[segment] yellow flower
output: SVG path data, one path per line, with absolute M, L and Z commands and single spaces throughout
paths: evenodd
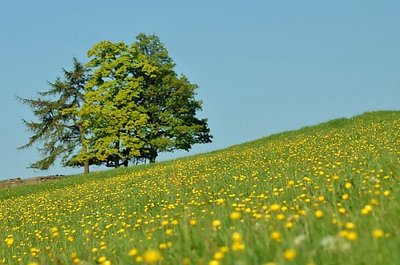
M 372 234 L 374 238 L 380 238 L 384 236 L 384 234 L 383 230 L 379 229 L 375 229 Z
M 136 248 L 132 248 L 129 252 L 129 254 L 128 255 L 133 257 L 137 255 L 138 254 L 138 250 Z
M 224 255 L 222 252 L 217 251 L 213 256 L 214 260 L 218 260 L 218 261 L 223 259 Z
M 221 225 L 221 221 L 219 220 L 215 220 L 212 222 L 212 226 L 214 229 L 218 229 Z
M 355 228 L 355 224 L 351 222 L 347 222 L 345 225 L 346 228 L 349 229 L 354 229 Z
M 294 260 L 296 258 L 297 254 L 296 250 L 292 249 L 288 249 L 284 251 L 283 256 L 285 260 L 290 261 Z
M 324 212 L 320 210 L 317 210 L 317 212 L 316 210 L 314 214 L 316 218 L 322 218 L 324 216 Z
M 241 214 L 242 213 L 238 212 L 235 211 L 230 214 L 230 219 L 235 220 L 237 220 L 241 218 Z
M 280 214 L 276 214 L 278 215 L 276 216 L 278 220 L 284 220 L 285 219 L 285 215 L 281 213 Z
M 272 204 L 270 207 L 271 210 L 273 211 L 277 211 L 282 207 L 278 204 Z
M 160 243 L 159 245 L 159 249 L 164 250 L 168 248 L 168 247 L 167 243 Z
M 5 239 L 5 243 L 9 246 L 13 245 L 15 240 L 14 239 L 12 236 L 10 236 Z
M 354 231 L 348 231 L 346 238 L 351 241 L 353 241 L 357 239 L 357 233 Z
M 245 245 L 242 242 L 238 241 L 234 241 L 231 247 L 232 251 L 238 251 L 243 250 L 245 249 Z
M 219 250 L 220 252 L 225 254 L 226 253 L 230 250 L 229 249 L 227 246 L 223 246 L 219 248 Z
M 145 262 L 150 264 L 154 264 L 162 260 L 162 257 L 159 251 L 155 250 L 149 250 L 145 252 L 143 256 Z
M 281 241 L 282 236 L 280 232 L 276 231 L 275 231 L 271 233 L 271 238 L 276 241 L 279 242 Z
M 97 261 L 98 263 L 102 263 L 106 261 L 108 259 L 104 256 L 100 256 L 102 257 L 99 257 Z

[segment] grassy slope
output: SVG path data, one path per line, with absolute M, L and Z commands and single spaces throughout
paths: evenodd
M 69 264 L 79 259 L 86 264 L 101 263 L 102 256 L 114 264 L 135 264 L 135 258 L 128 255 L 129 249 L 138 248 L 140 258 L 149 249 L 160 249 L 165 264 L 178 264 L 190 260 L 191 264 L 207 264 L 222 257 L 221 264 L 261 264 L 269 262 L 280 264 L 394 264 L 399 260 L 400 212 L 399 187 L 400 165 L 400 112 L 374 112 L 348 119 L 340 119 L 296 131 L 279 134 L 223 150 L 148 166 L 143 166 L 91 174 L 89 177 L 77 176 L 42 184 L 0 190 L 0 240 L 0 263 L 25 264 L 29 261 L 45 264 L 52 263 Z M 372 235 L 377 228 L 383 231 L 382 237 L 377 238 Z M 296 256 L 291 262 L 287 250 L 295 250 Z M 221 224 L 213 227 L 213 220 L 219 220 Z M 32 248 L 38 248 L 40 252 L 32 254 Z M 234 211 L 240 218 L 230 218 Z M 316 211 L 324 216 L 315 216 Z

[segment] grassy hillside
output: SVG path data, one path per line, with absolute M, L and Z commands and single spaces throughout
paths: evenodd
M 347 119 L 341 119 L 291 132 L 279 134 L 219 151 L 157 164 L 92 174 L 88 177 L 77 176 L 33 186 L 26 186 L 0 190 L 0 264 L 204 264 L 209 265 L 228 264 L 396 264 L 400 259 L 400 144 L 400 112 L 374 112 Z

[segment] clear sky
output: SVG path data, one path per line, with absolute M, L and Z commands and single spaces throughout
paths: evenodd
M 189 153 L 183 152 L 161 156 L 162 159 L 214 150 L 252 140 L 278 132 L 295 129 L 340 117 L 349 117 L 366 111 L 400 109 L 400 1 L 351 0 L 333 1 L 324 0 L 282 1 L 278 0 L 242 1 L 227 0 L 179 1 L 130 1 L 78 0 L 60 1 L 48 0 L 30 1 L 15 0 L 11 1 L 0 1 L 0 122 L 1 126 L 0 149 L 0 179 L 56 174 L 68 174 L 81 171 L 56 166 L 47 172 L 36 172 L 25 167 L 39 158 L 35 149 L 19 151 L 15 148 L 27 142 L 29 136 L 20 119 L 33 119 L 30 109 L 14 100 L 16 95 L 27 98 L 34 97 L 36 92 L 48 89 L 47 81 L 54 81 L 57 76 L 62 76 L 62 68 L 71 69 L 74 56 L 83 62 L 87 62 L 86 52 L 97 42 L 103 40 L 131 42 L 139 32 L 158 35 L 177 64 L 177 72 L 186 74 L 190 81 L 199 85 L 197 98 L 203 100 L 203 111 L 199 116 L 208 118 L 214 139 L 212 144 L 195 146 Z

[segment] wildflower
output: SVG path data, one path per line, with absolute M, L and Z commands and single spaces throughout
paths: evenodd
M 365 215 L 369 214 L 372 210 L 372 206 L 370 205 L 365 205 L 361 210 L 361 214 Z
M 347 222 L 345 225 L 346 228 L 349 229 L 354 229 L 355 228 L 355 224 L 351 222 Z
M 317 212 L 316 210 L 314 214 L 317 219 L 318 217 L 318 219 L 323 217 L 324 216 L 324 212 L 320 210 L 317 210 Z
M 15 240 L 14 239 L 11 234 L 10 236 L 9 234 L 5 240 L 6 245 L 9 246 L 13 245 Z
M 129 252 L 129 254 L 128 255 L 133 257 L 137 255 L 138 254 L 138 250 L 136 248 L 132 248 Z
M 223 259 L 224 255 L 222 252 L 217 251 L 213 256 L 213 257 L 214 260 L 218 260 L 219 261 Z
M 372 233 L 373 237 L 376 238 L 380 238 L 384 236 L 384 234 L 383 230 L 379 229 L 375 229 Z
M 282 238 L 282 236 L 280 232 L 276 231 L 275 231 L 271 233 L 271 238 L 277 242 L 280 242 Z
M 229 250 L 230 249 L 226 246 L 222 246 L 222 248 L 221 246 L 219 250 L 221 253 L 225 253 L 224 254 L 228 252 Z
M 294 260 L 296 258 L 297 254 L 296 250 L 292 249 L 288 249 L 284 251 L 283 256 L 285 260 L 290 261 Z
M 54 227 L 50 229 L 53 237 L 57 237 L 59 234 L 58 228 L 56 227 Z
M 159 251 L 155 250 L 149 250 L 144 253 L 143 258 L 145 262 L 150 264 L 154 264 L 162 260 L 162 257 Z
M 243 250 L 245 249 L 245 245 L 240 241 L 237 241 L 233 242 L 233 243 L 231 247 L 232 251 L 238 251 Z
M 278 204 L 272 204 L 270 207 L 270 208 L 272 211 L 276 211 L 280 210 L 281 206 Z
M 212 222 L 212 226 L 215 230 L 216 229 L 220 228 L 221 224 L 221 221 L 219 220 L 215 220 Z
M 284 220 L 285 219 L 285 215 L 281 213 L 282 214 L 279 214 L 275 217 L 279 220 Z
M 230 214 L 230 219 L 235 220 L 237 220 L 241 218 L 241 214 L 242 213 L 238 212 L 235 211 Z
M 232 236 L 233 241 L 241 241 L 242 237 L 238 232 L 235 232 Z
M 357 233 L 354 231 L 349 231 L 347 234 L 346 238 L 350 241 L 353 241 L 357 239 Z
M 217 205 L 223 205 L 225 201 L 224 199 L 220 198 L 216 200 Z
M 78 256 L 76 252 L 73 252 L 71 255 L 71 260 L 73 264 L 79 264 L 81 261 Z

